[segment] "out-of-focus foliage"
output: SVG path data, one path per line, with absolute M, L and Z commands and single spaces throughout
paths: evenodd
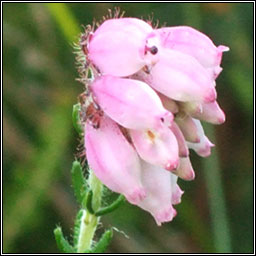
M 59 17 L 63 20 L 60 25 L 52 16 L 50 7 L 44 4 L 26 3 L 3 3 L 3 12 L 3 160 L 3 238 L 4 252 L 23 253 L 51 253 L 58 252 L 52 231 L 60 222 L 64 228 L 64 233 L 69 234 L 77 211 L 75 199 L 72 194 L 70 168 L 79 142 L 71 120 L 72 105 L 77 102 L 77 96 L 84 89 L 75 79 L 77 75 L 71 41 L 77 41 L 76 31 L 70 31 L 74 26 L 67 27 L 66 10 L 70 11 L 80 24 L 86 25 L 92 22 L 94 18 L 98 20 L 116 5 L 109 3 L 78 3 L 66 4 L 67 8 L 59 9 Z M 253 3 L 127 3 L 117 5 L 129 16 L 149 18 L 153 12 L 154 20 L 158 19 L 160 25 L 165 23 L 169 26 L 185 24 L 199 29 L 211 37 L 216 44 L 228 45 L 231 50 L 224 54 L 223 63 L 224 70 L 217 80 L 218 99 L 227 116 L 226 123 L 215 128 L 215 157 L 220 167 L 230 232 L 232 252 L 241 253 L 253 252 L 253 71 Z M 112 225 L 130 237 L 130 240 L 121 232 L 114 232 L 114 238 L 108 252 L 170 252 L 188 253 L 203 252 L 217 252 L 214 244 L 212 216 L 217 214 L 209 205 L 208 186 L 206 180 L 211 174 L 203 175 L 215 168 L 216 161 L 212 161 L 210 166 L 192 154 L 192 160 L 198 177 L 192 182 L 179 182 L 185 191 L 182 204 L 177 206 L 178 215 L 172 222 L 159 228 L 149 214 L 132 205 L 125 204 L 116 211 L 101 219 L 105 227 Z M 219 214 L 216 219 L 220 223 L 223 215 Z M 214 184 L 216 192 L 220 189 L 219 184 Z

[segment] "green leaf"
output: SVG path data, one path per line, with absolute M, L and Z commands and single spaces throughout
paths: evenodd
M 88 184 L 91 189 L 93 194 L 92 203 L 92 208 L 95 213 L 100 207 L 101 207 L 102 195 L 103 186 L 100 180 L 97 178 L 92 170 L 89 170 L 89 173 Z
M 106 250 L 110 243 L 112 239 L 113 235 L 113 231 L 114 230 L 110 229 L 108 230 L 103 234 L 101 238 L 91 251 L 93 253 L 102 253 Z
M 81 222 L 84 210 L 83 209 L 79 209 L 81 210 L 77 213 L 75 221 L 74 230 L 73 240 L 74 248 L 77 249 L 78 240 L 80 232 Z
M 85 201 L 85 207 L 88 211 L 89 213 L 94 214 L 94 211 L 92 206 L 93 194 L 92 190 L 89 190 L 87 193 Z
M 54 231 L 54 234 L 57 245 L 60 251 L 64 252 L 65 253 L 71 253 L 75 252 L 74 248 L 70 245 L 68 241 L 64 238 L 63 233 L 61 227 L 57 227 Z
M 78 162 L 77 160 L 73 162 L 71 171 L 72 179 L 72 183 L 74 191 L 75 196 L 78 202 L 78 203 L 82 204 L 84 198 L 88 189 L 87 186 L 86 181 L 84 177 L 82 167 L 79 161 Z
M 83 132 L 83 128 L 82 127 L 80 117 L 81 105 L 82 104 L 78 103 L 74 105 L 73 104 L 72 119 L 73 125 L 75 129 L 79 135 L 80 136 L 81 136 Z
M 123 195 L 119 195 L 119 196 L 113 203 L 106 207 L 102 208 L 95 213 L 96 216 L 101 216 L 111 212 L 118 208 L 125 200 L 125 197 Z

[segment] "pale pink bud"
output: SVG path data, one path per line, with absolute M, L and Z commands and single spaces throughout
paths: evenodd
M 195 143 L 199 143 L 200 141 L 200 136 L 197 125 L 196 124 L 195 119 L 191 118 L 192 117 L 188 115 L 183 112 L 182 114 L 182 112 L 175 117 L 175 121 L 178 125 L 184 136 L 186 140 L 187 141 Z
M 191 113 L 191 116 L 198 119 L 209 122 L 215 124 L 221 124 L 225 122 L 225 114 L 216 101 L 209 103 L 203 103 L 202 106 L 202 112 L 200 113 L 197 112 Z
M 214 67 L 206 68 L 210 75 L 214 80 L 218 77 L 221 72 L 222 72 L 223 68 L 219 66 Z
M 177 183 L 178 177 L 178 176 L 171 173 L 171 180 L 172 196 L 172 204 L 175 205 L 180 203 L 181 202 L 181 198 L 184 192 L 185 191 L 182 191 Z
M 179 177 L 184 180 L 193 180 L 195 177 L 195 173 L 194 171 L 189 157 L 181 157 L 179 161 L 179 166 L 176 171 L 171 172 L 175 174 Z
M 170 171 L 177 168 L 179 163 L 178 148 L 178 144 L 175 136 L 172 132 L 167 126 L 163 125 L 163 126 L 156 130 L 146 130 L 142 131 L 138 130 L 130 130 L 131 139 L 140 157 L 146 161 L 151 164 L 156 165 Z
M 151 67 L 149 75 L 141 72 L 140 72 L 143 77 L 144 81 L 146 82 L 156 90 L 167 96 L 172 99 L 179 101 L 188 101 L 211 102 L 215 100 L 216 98 L 215 81 L 211 77 L 206 69 L 193 57 L 189 55 L 185 54 L 181 52 L 170 50 L 165 48 L 161 50 L 160 60 L 156 64 Z
M 215 145 L 211 143 L 209 139 L 205 136 L 203 128 L 199 120 L 193 119 L 197 127 L 197 130 L 200 137 L 200 142 L 198 143 L 193 143 L 187 142 L 188 147 L 192 149 L 199 155 L 203 157 L 208 157 L 211 153 L 211 147 L 212 147 Z
M 202 103 L 194 101 L 191 101 L 187 102 L 179 102 L 179 104 L 180 110 L 192 116 L 196 114 L 201 114 L 203 111 Z
M 172 195 L 171 173 L 165 170 L 153 165 L 149 164 L 144 161 L 141 161 L 142 171 L 142 183 L 145 189 L 146 189 L 147 197 L 139 202 L 138 206 L 147 211 L 150 212 L 159 227 L 163 222 L 167 222 L 171 221 L 176 214 L 176 210 L 172 207 L 172 199 L 173 201 Z
M 194 150 L 199 156 L 204 157 L 208 157 L 211 153 L 211 147 L 214 147 L 214 144 L 204 135 L 201 139 L 200 143 L 193 143 L 187 142 L 187 144 L 189 148 Z
M 158 95 L 160 98 L 165 109 L 166 109 L 172 113 L 174 114 L 178 113 L 179 109 L 178 105 L 175 101 L 160 93 L 158 93 Z
M 89 43 L 88 52 L 89 50 L 89 58 L 100 70 L 102 74 L 108 74 L 118 76 L 128 76 L 140 70 L 146 63 L 144 59 L 146 40 L 147 35 L 152 31 L 152 27 L 147 23 L 142 20 L 134 18 L 119 18 L 117 19 L 110 19 L 103 22 L 93 35 Z
M 174 121 L 171 127 L 171 129 L 176 138 L 178 144 L 179 152 L 179 156 L 182 157 L 187 157 L 189 154 L 188 146 L 187 145 L 183 134 L 178 126 Z
M 230 49 L 226 46 L 220 46 L 216 47 L 213 43 L 211 39 L 204 34 L 197 30 L 193 28 L 186 26 L 179 26 L 175 27 L 167 27 L 161 28 L 156 30 L 156 33 L 160 36 L 162 44 L 165 47 L 185 53 L 194 57 L 206 68 L 218 68 L 212 71 L 217 75 L 219 74 L 221 70 L 219 66 L 221 62 L 222 58 L 222 53 Z
M 146 196 L 144 188 L 142 187 L 140 175 L 141 175 L 141 171 L 140 162 L 136 152 L 123 135 L 120 130 L 117 124 L 108 117 L 105 116 L 101 118 L 100 126 L 97 130 L 87 122 L 85 132 L 85 146 L 87 159 L 90 167 L 101 181 L 104 184 L 110 189 L 118 193 L 124 194 L 128 201 L 133 204 L 136 204 Z
M 173 114 L 164 109 L 160 99 L 153 89 L 143 82 L 137 80 L 114 77 L 109 75 L 105 75 L 98 78 L 92 83 L 91 88 L 98 104 L 106 114 L 118 123 L 126 128 L 143 130 L 150 129 L 154 129 L 162 125 L 162 122 L 170 125 L 173 118 Z

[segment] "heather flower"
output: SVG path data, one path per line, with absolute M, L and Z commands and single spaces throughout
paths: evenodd
M 151 73 L 147 74 L 142 74 L 144 80 L 152 87 L 156 90 L 160 92 L 170 98 L 177 101 L 188 101 L 211 102 L 216 99 L 215 83 L 206 70 L 195 58 L 191 56 L 178 51 L 171 50 L 166 48 L 162 48 L 160 54 L 159 61 L 149 68 Z
M 108 75 L 103 75 L 95 80 L 91 85 L 91 89 L 95 98 L 95 99 L 103 111 L 110 117 L 118 123 L 126 128 L 142 130 L 143 129 L 147 129 L 156 128 L 164 123 L 170 125 L 173 118 L 172 113 L 167 111 L 163 106 L 161 101 L 156 92 L 145 83 L 134 79 L 121 78 Z
M 106 20 L 92 35 L 88 47 L 89 53 L 88 57 L 99 69 L 102 74 L 106 74 L 118 76 L 125 76 L 130 75 L 140 70 L 146 63 L 145 59 L 144 59 L 147 35 L 153 30 L 149 24 L 139 19 L 133 18 L 122 18 L 118 19 L 112 19 Z
M 183 192 L 177 184 L 177 180 L 173 174 L 165 170 L 154 165 L 149 164 L 142 160 L 142 181 L 144 186 L 146 190 L 147 196 L 141 201 L 138 204 L 141 208 L 151 213 L 155 219 L 156 223 L 161 226 L 161 223 L 171 221 L 176 215 L 176 211 L 173 207 L 174 204 L 180 203 Z
M 211 153 L 211 147 L 212 147 L 215 145 L 211 143 L 209 139 L 205 136 L 203 128 L 199 120 L 193 119 L 194 122 L 197 128 L 197 131 L 200 138 L 198 143 L 195 143 L 187 142 L 188 147 L 192 149 L 199 155 L 203 157 L 206 157 L 210 155 Z
M 222 110 L 219 105 L 215 100 L 214 102 L 208 103 L 203 103 L 201 106 L 201 111 L 194 111 L 189 114 L 194 118 L 209 122 L 215 124 L 221 124 L 225 122 L 225 114 Z
M 192 117 L 187 114 L 186 114 L 183 112 L 179 113 L 178 113 L 175 119 L 176 124 L 178 125 L 184 136 L 185 140 L 191 142 L 195 143 L 199 143 L 200 141 L 200 137 L 199 133 L 198 128 L 195 121 Z
M 195 57 L 202 66 L 206 68 L 214 79 L 219 75 L 222 70 L 220 66 L 222 58 L 222 53 L 230 49 L 226 46 L 221 45 L 216 47 L 210 38 L 196 29 L 186 26 L 177 26 L 175 27 L 166 27 L 155 30 L 155 33 L 161 38 L 161 42 L 164 47 L 185 53 L 185 54 Z
M 185 157 L 189 156 L 189 152 L 187 144 L 185 140 L 185 138 L 183 134 L 178 125 L 174 122 L 173 123 L 171 129 L 176 138 L 178 145 L 179 157 Z
M 105 116 L 101 118 L 101 126 L 97 129 L 93 128 L 93 126 L 88 123 L 86 124 L 85 141 L 86 154 L 88 162 L 97 177 L 108 187 L 115 192 L 124 194 L 129 202 L 134 204 L 137 203 L 146 196 L 145 191 L 141 183 L 141 170 L 139 158 L 132 146 L 127 141 L 116 123 L 109 118 Z
M 142 131 L 138 130 L 130 130 L 130 133 L 133 144 L 136 148 L 137 152 L 142 159 L 153 165 L 155 165 L 171 171 L 177 168 L 179 164 L 179 154 L 178 143 L 176 138 L 174 134 L 169 127 L 164 125 L 156 130 L 146 130 Z
M 193 180 L 195 177 L 195 173 L 194 171 L 191 163 L 189 157 L 181 157 L 179 160 L 180 163 L 178 168 L 173 172 L 175 174 L 179 177 L 184 180 Z
M 183 192 L 177 184 L 178 177 L 185 180 L 194 180 L 195 174 L 189 156 L 189 149 L 193 150 L 199 155 L 203 157 L 209 156 L 213 145 L 205 134 L 200 120 L 219 125 L 225 121 L 225 115 L 217 103 L 216 84 L 215 80 L 222 70 L 220 66 L 223 52 L 229 49 L 225 46 L 215 46 L 209 37 L 194 29 L 186 26 L 155 29 L 147 22 L 134 18 L 116 18 L 106 20 L 94 31 L 87 30 L 83 36 L 81 44 L 86 55 L 83 63 L 93 75 L 88 80 L 88 72 L 82 72 L 81 80 L 86 86 L 87 100 L 83 103 L 81 116 L 85 115 L 84 126 L 86 156 L 89 165 L 99 179 L 111 190 L 124 195 L 130 203 L 134 204 L 151 213 L 158 225 L 171 220 L 177 215 L 173 205 L 180 203 Z

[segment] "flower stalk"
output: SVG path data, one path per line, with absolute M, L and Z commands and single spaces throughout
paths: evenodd
M 82 253 L 91 248 L 94 235 L 97 228 L 98 222 L 99 224 L 100 217 L 96 216 L 89 211 L 88 209 L 84 209 L 83 214 L 81 219 L 80 230 L 79 239 L 78 237 L 77 253 Z M 92 207 L 92 210 L 95 212 L 99 209 L 101 204 L 102 188 L 102 184 L 93 173 L 94 172 L 90 171 L 88 181 L 90 189 L 92 195 L 92 200 L 90 200 L 90 203 Z

